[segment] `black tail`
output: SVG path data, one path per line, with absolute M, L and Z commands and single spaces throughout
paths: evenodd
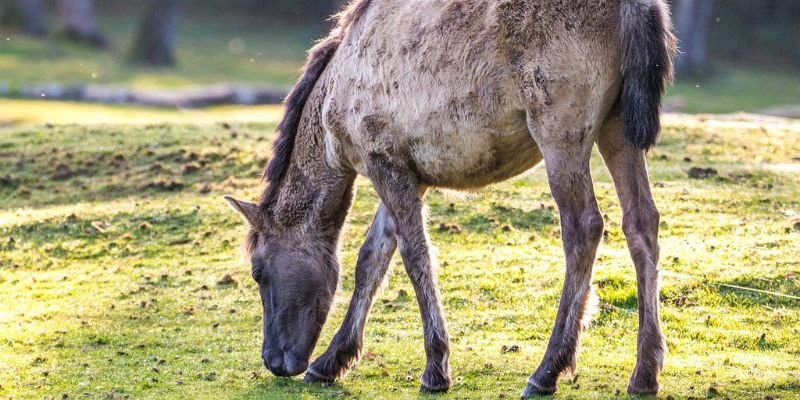
M 623 79 L 621 98 L 624 106 L 624 136 L 639 149 L 647 150 L 655 145 L 660 128 L 660 118 L 661 100 L 667 84 L 671 83 L 673 76 L 673 57 L 677 49 L 676 40 L 672 32 L 668 8 L 664 0 L 623 0 L 621 10 L 621 35 L 623 55 L 622 69 Z

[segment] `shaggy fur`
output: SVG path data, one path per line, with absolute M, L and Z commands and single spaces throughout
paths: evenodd
M 603 219 L 594 194 L 589 161 L 594 144 L 598 144 L 615 183 L 623 211 L 623 228 L 636 267 L 640 318 L 636 367 L 629 383 L 630 393 L 656 393 L 665 347 L 659 321 L 657 273 L 658 253 L 658 214 L 650 192 L 643 150 L 653 145 L 659 128 L 658 113 L 663 89 L 671 77 L 674 46 L 665 0 L 363 0 L 353 2 L 341 16 L 336 29 L 312 50 L 303 76 L 288 98 L 274 157 L 265 174 L 269 184 L 259 205 L 228 199 L 252 226 L 249 246 L 264 308 L 264 363 L 275 375 L 296 375 L 307 369 L 306 381 L 330 382 L 344 375 L 359 357 L 367 315 L 397 247 L 415 290 L 423 324 L 426 365 L 421 377 L 422 391 L 446 391 L 450 386 L 449 339 L 427 236 L 423 211 L 424 194 L 429 187 L 472 190 L 516 176 L 544 161 L 553 197 L 559 207 L 566 265 L 564 285 L 551 337 L 541 363 L 529 379 L 523 397 L 555 392 L 560 376 L 575 370 L 581 333 L 590 303 L 592 268 L 603 230 Z M 345 320 L 327 351 L 309 366 L 308 362 L 324 323 L 339 279 L 338 242 L 352 199 L 356 173 L 368 177 L 382 201 L 358 258 L 355 291 Z
M 284 177 L 288 168 L 305 106 L 317 82 L 335 53 L 349 27 L 365 13 L 372 0 L 361 0 L 352 2 L 350 6 L 341 13 L 334 17 L 338 22 L 335 28 L 328 37 L 322 40 L 309 51 L 308 59 L 303 69 L 303 73 L 300 79 L 287 96 L 284 102 L 284 115 L 277 128 L 278 136 L 274 142 L 273 149 L 274 156 L 265 171 L 264 178 L 270 183 L 262 195 L 261 202 L 261 207 L 266 210 L 275 199 L 280 180 Z

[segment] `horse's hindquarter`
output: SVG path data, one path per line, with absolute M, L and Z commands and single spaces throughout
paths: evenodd
M 338 158 L 365 175 L 362 160 L 373 152 L 404 159 L 426 185 L 462 189 L 476 188 L 515 176 L 531 168 L 541 160 L 541 155 L 529 132 L 526 120 L 528 105 L 520 88 L 518 72 L 509 61 L 503 22 L 499 21 L 498 1 L 486 0 L 385 0 L 372 3 L 370 10 L 346 35 L 324 76 L 326 99 L 323 108 L 329 158 Z

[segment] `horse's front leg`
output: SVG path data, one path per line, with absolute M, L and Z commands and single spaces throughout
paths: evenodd
M 327 350 L 308 368 L 305 378 L 305 382 L 315 382 L 330 383 L 344 375 L 358 359 L 362 348 L 364 327 L 374 299 L 386 274 L 397 245 L 394 221 L 382 203 L 378 209 L 364 243 L 361 248 L 358 257 L 355 276 L 355 289 L 345 319 Z
M 421 378 L 421 391 L 426 392 L 443 392 L 449 389 L 452 382 L 449 370 L 449 339 L 429 249 L 423 213 L 423 196 L 426 188 L 417 184 L 415 174 L 400 161 L 391 160 L 383 155 L 372 155 L 367 164 L 370 177 L 379 195 L 395 221 L 399 247 L 406 271 L 413 285 L 422 318 L 424 333 L 424 345 L 426 356 L 426 366 Z

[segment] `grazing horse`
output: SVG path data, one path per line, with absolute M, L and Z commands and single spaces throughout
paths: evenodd
M 666 344 L 660 327 L 657 273 L 659 216 L 649 186 L 644 153 L 657 141 L 662 93 L 672 77 L 672 58 L 676 48 L 665 0 L 355 0 L 339 15 L 337 27 L 311 50 L 302 76 L 285 101 L 285 113 L 264 178 L 269 182 L 258 204 L 226 198 L 251 226 L 247 243 L 263 306 L 263 363 L 277 376 L 293 376 L 306 371 L 306 382 L 331 382 L 344 375 L 359 357 L 367 315 L 397 247 L 416 293 L 422 319 L 426 365 L 420 381 L 422 391 L 446 391 L 450 387 L 449 340 L 426 235 L 423 201 L 428 188 L 472 190 L 519 175 L 544 161 L 552 194 L 559 209 L 567 272 L 553 331 L 541 364 L 531 376 L 522 396 L 555 393 L 560 375 L 574 371 L 595 255 L 603 232 L 603 219 L 594 196 L 589 160 L 596 143 L 612 176 L 624 212 L 622 225 L 636 270 L 639 320 L 637 362 L 628 386 L 629 393 L 656 394 Z M 354 293 L 344 321 L 327 350 L 309 366 L 309 360 L 329 312 L 339 278 L 338 243 L 354 194 L 354 179 L 358 174 L 369 178 L 381 200 L 357 261 Z

